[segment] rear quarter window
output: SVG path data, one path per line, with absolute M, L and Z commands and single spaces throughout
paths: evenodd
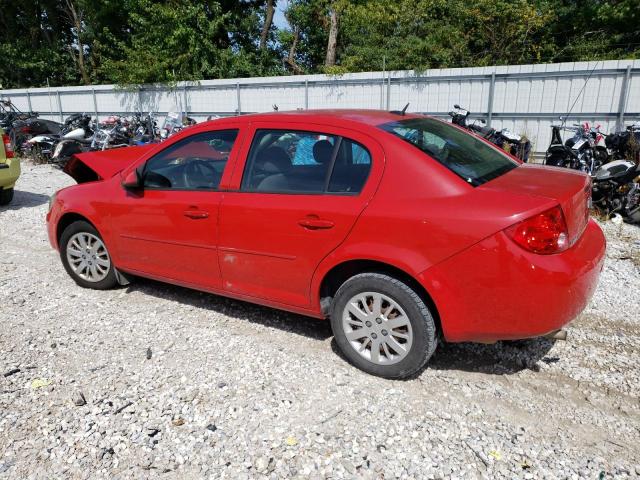
M 478 186 L 500 176 L 517 167 L 519 164 L 497 149 L 493 148 L 482 140 L 451 125 L 435 119 L 425 117 L 400 120 L 383 124 L 380 128 L 410 144 L 437 161 L 471 185 Z

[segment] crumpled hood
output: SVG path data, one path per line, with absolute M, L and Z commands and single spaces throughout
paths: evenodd
M 84 183 L 92 181 L 104 180 L 112 177 L 137 160 L 147 152 L 158 145 L 156 144 L 149 144 L 145 145 L 117 148 L 101 151 L 86 152 L 73 155 L 62 170 L 79 183 Z

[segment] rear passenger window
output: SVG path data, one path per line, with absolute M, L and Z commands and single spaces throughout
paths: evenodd
M 371 166 L 371 158 L 369 152 L 360 144 L 338 136 L 312 132 L 273 130 L 259 130 L 254 137 L 243 176 L 241 190 L 246 191 L 281 193 L 358 193 L 363 187 Z
M 359 193 L 364 185 L 369 174 L 371 166 L 371 158 L 369 152 L 361 145 L 343 137 L 340 147 L 333 169 L 328 188 L 328 192 L 333 193 Z

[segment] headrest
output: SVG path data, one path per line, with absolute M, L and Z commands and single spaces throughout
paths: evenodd
M 290 157 L 286 154 L 285 150 L 279 147 L 269 147 L 259 152 L 256 159 L 256 167 L 263 171 L 264 173 L 273 174 L 285 172 L 289 170 L 292 165 Z
M 316 162 L 320 164 L 324 164 L 330 161 L 333 150 L 333 145 L 327 140 L 320 140 L 315 143 L 313 147 L 313 155 Z

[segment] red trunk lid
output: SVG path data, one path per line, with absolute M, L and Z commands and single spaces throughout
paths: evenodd
M 574 244 L 582 234 L 588 222 L 589 216 L 589 200 L 591 193 L 591 181 L 589 176 L 583 173 L 568 169 L 538 165 L 524 164 L 478 188 L 485 188 L 497 191 L 512 192 L 531 195 L 555 200 L 560 204 L 568 227 L 570 244 Z

